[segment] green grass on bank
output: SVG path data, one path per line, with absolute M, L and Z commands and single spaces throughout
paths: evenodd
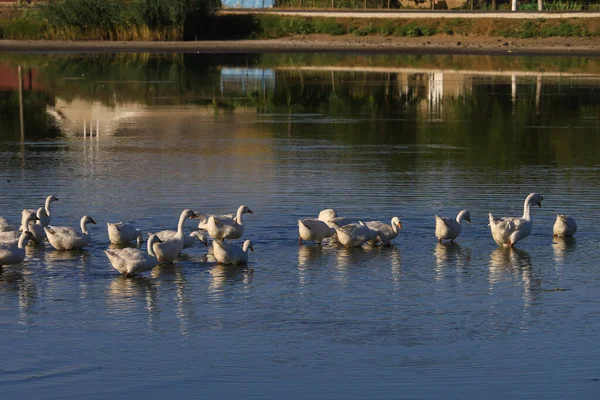
M 213 13 L 212 0 L 60 0 L 29 9 L 19 15 L 4 19 L 0 18 L 0 38 L 9 39 L 84 40 L 140 40 L 144 41 L 167 40 L 240 39 L 267 39 L 312 34 L 369 36 L 373 35 L 382 36 L 412 37 L 441 35 L 486 36 L 499 36 L 509 38 L 578 37 L 590 37 L 600 35 L 600 19 L 547 20 L 543 19 L 532 20 L 428 19 L 413 20 L 407 19 L 318 18 L 302 17 L 288 17 L 273 15 L 222 15 Z
M 395 20 L 381 19 L 318 18 L 284 17 L 269 15 L 261 15 L 254 18 L 253 26 L 255 27 L 250 36 L 256 38 L 278 38 L 296 35 L 315 34 L 339 35 L 352 34 L 358 36 L 378 35 L 383 36 L 415 37 L 440 35 L 489 36 L 496 36 L 520 38 L 549 37 L 587 37 L 600 35 L 600 20 L 531 20 L 522 21 L 516 20 L 487 20 L 467 19 L 426 19 L 417 20 L 399 19 Z

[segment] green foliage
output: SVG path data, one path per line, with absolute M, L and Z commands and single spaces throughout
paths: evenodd
M 333 35 L 342 35 L 346 33 L 345 27 L 336 21 L 337 20 L 326 18 L 319 18 L 314 21 L 314 28 L 316 33 L 328 34 Z
M 592 36 L 592 33 L 588 31 L 585 27 L 565 21 L 561 21 L 558 25 L 551 24 L 549 25 L 542 25 L 540 21 L 528 21 L 523 22 L 519 28 L 509 28 L 500 30 L 496 33 L 504 37 L 524 38 L 547 37 L 583 37 Z
M 372 34 L 376 32 L 376 30 L 371 24 L 365 27 L 355 28 L 352 32 L 354 35 L 359 36 L 366 36 L 370 34 Z
M 394 30 L 394 35 L 397 36 L 418 37 L 421 36 L 431 36 L 437 34 L 436 29 L 425 26 L 419 26 L 411 23 L 399 26 Z
M 186 35 L 186 28 L 192 25 L 188 23 L 192 20 L 197 24 L 201 18 L 206 19 L 218 5 L 217 0 L 56 0 L 45 2 L 40 2 L 33 11 L 15 19 L 2 21 L 1 26 L 2 38 L 35 39 L 45 38 L 49 39 L 84 40 L 181 40 L 191 35 Z

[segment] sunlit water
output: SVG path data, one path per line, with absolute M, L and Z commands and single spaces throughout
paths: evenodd
M 30 248 L 24 265 L 6 268 L 0 277 L 0 396 L 50 398 L 170 397 L 253 398 L 596 398 L 600 389 L 599 294 L 600 146 L 600 70 L 595 59 L 536 59 L 368 57 L 252 56 L 244 57 L 99 55 L 93 56 L 3 56 L 0 62 L 4 78 L 0 86 L 0 214 L 17 224 L 21 209 L 41 206 L 46 195 L 56 194 L 61 200 L 53 205 L 53 224 L 76 225 L 83 214 L 91 215 L 99 224 L 90 228 L 94 242 L 83 251 L 55 252 L 48 244 Z M 109 246 L 105 222 L 130 221 L 145 231 L 174 228 L 182 208 L 208 213 L 231 213 L 245 203 L 255 212 L 243 217 L 255 250 L 247 267 L 220 267 L 200 243 L 185 252 L 173 266 L 160 266 L 138 278 L 126 279 L 113 270 L 103 252 Z M 298 246 L 296 219 L 313 216 L 328 206 L 353 219 L 387 221 L 399 215 L 404 228 L 390 248 L 345 249 L 334 244 Z M 489 232 L 486 215 L 521 215 L 525 195 L 535 190 L 544 196 L 543 208 L 533 210 L 534 232 L 513 250 L 497 248 Z M 434 214 L 452 216 L 465 207 L 471 212 L 472 224 L 465 227 L 456 244 L 438 244 L 434 234 Z M 573 241 L 552 238 L 552 227 L 557 212 L 576 217 L 580 229 Z M 18 66 L 23 80 L 23 131 L 19 117 Z

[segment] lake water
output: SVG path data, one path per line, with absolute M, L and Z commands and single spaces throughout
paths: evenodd
M 0 276 L 0 395 L 4 398 L 31 397 L 53 399 L 80 398 L 314 398 L 597 398 L 600 388 L 600 267 L 600 160 L 600 60 L 592 58 L 523 58 L 468 56 L 364 56 L 323 54 L 265 55 L 166 55 L 156 54 L 54 55 L 0 54 L 0 214 L 17 224 L 21 209 L 41 206 L 47 194 L 61 198 L 52 208 L 53 225 L 76 225 L 84 213 L 99 222 L 90 228 L 94 242 L 83 251 L 57 252 L 47 244 L 29 249 L 23 266 L 7 267 Z M 103 252 L 109 246 L 105 222 L 130 221 L 145 231 L 175 228 L 182 208 L 208 213 L 231 213 L 244 203 L 255 212 L 244 216 L 246 235 L 255 244 L 248 267 L 220 267 L 201 244 L 186 250 L 174 265 L 158 267 L 140 277 L 126 279 L 113 270 Z M 296 220 L 329 207 L 356 220 L 386 220 L 399 215 L 404 228 L 390 248 L 345 249 L 333 244 L 298 246 Z M 486 215 L 521 216 L 525 197 L 534 190 L 544 196 L 543 208 L 533 208 L 534 231 L 513 250 L 498 248 L 491 237 Z M 466 207 L 473 218 L 455 244 L 438 244 L 434 234 L 434 214 L 453 216 Z M 552 228 L 557 212 L 575 217 L 580 227 L 574 240 L 553 239 Z

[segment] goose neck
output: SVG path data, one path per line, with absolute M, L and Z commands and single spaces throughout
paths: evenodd
M 153 249 L 153 246 L 155 242 L 156 244 L 156 239 L 155 241 L 156 236 L 152 236 L 152 238 L 148 240 L 147 247 L 148 254 L 152 257 L 156 258 L 156 255 Z
M 29 236 L 26 234 L 21 234 L 21 235 L 19 238 L 18 244 L 18 248 L 23 249 L 26 247 L 29 241 Z
M 243 206 L 240 206 L 237 211 L 236 216 L 236 221 L 238 225 L 243 225 L 242 217 L 243 213 Z
M 523 219 L 528 221 L 531 220 L 531 200 L 534 195 L 532 192 L 526 199 L 524 203 L 523 218 L 522 216 Z
M 82 233 L 86 234 L 87 236 L 88 232 L 86 225 L 86 217 L 83 217 L 80 222 L 80 226 Z
M 51 215 L 50 207 L 52 200 L 51 201 L 52 196 L 48 196 L 45 202 L 45 210 L 47 214 L 48 217 L 52 216 Z

